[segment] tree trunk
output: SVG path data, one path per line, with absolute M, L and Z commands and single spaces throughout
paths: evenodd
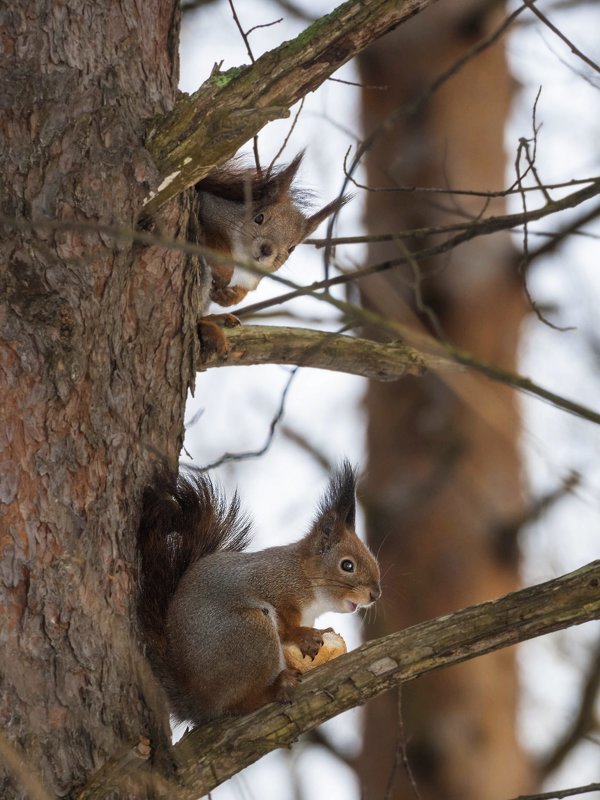
M 145 196 L 157 185 L 154 167 L 142 145 L 148 120 L 173 106 L 178 76 L 178 1 L 144 3 L 68 0 L 64 3 L 19 1 L 3 9 L 1 26 L 5 67 L 0 74 L 3 145 L 0 154 L 2 182 L 2 371 L 0 624 L 2 629 L 0 715 L 5 738 L 0 743 L 0 761 L 12 764 L 0 777 L 2 798 L 25 797 L 38 778 L 52 796 L 68 796 L 108 757 L 145 734 L 155 741 L 163 735 L 164 709 L 156 705 L 135 634 L 135 535 L 139 493 L 157 455 L 177 459 L 186 389 L 193 379 L 195 271 L 185 255 L 72 228 L 26 227 L 25 221 L 41 219 L 134 226 Z M 165 206 L 159 224 L 173 236 L 186 235 L 190 199 Z
M 518 585 L 518 556 L 511 523 L 522 507 L 518 444 L 519 418 L 513 391 L 471 374 L 446 373 L 389 384 L 371 383 L 367 394 L 369 466 L 364 486 L 370 542 L 384 566 L 384 610 L 368 631 L 371 638 L 512 590 Z M 500 43 L 473 59 L 426 101 L 411 107 L 445 69 L 500 21 L 476 12 L 481 1 L 437 5 L 370 49 L 360 58 L 361 80 L 367 86 L 387 87 L 387 91 L 364 89 L 364 122 L 367 135 L 394 109 L 402 109 L 394 125 L 388 127 L 367 156 L 368 186 L 432 186 L 495 191 L 504 186 L 503 132 L 512 88 Z M 360 773 L 367 797 L 382 797 L 390 784 L 393 798 L 415 797 L 399 753 L 403 742 L 422 798 L 478 800 L 514 795 L 528 788 L 529 767 L 515 736 L 517 681 L 514 653 L 506 650 L 418 681 L 402 689 L 402 732 L 398 718 L 399 707 L 390 695 L 378 698 L 367 706 L 365 744 Z M 515 365 L 519 326 L 526 310 L 506 233 L 465 244 L 448 257 L 369 280 L 362 285 L 370 307 L 429 333 L 439 334 L 482 359 L 512 370 Z M 367 219 L 370 233 L 433 225 L 504 210 L 500 200 L 487 206 L 482 198 L 406 192 L 375 192 L 368 194 Z M 402 253 L 394 246 L 378 244 L 369 248 L 372 263 Z

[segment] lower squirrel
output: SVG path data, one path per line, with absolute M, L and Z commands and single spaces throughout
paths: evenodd
M 250 168 L 239 167 L 234 160 L 219 167 L 195 185 L 202 244 L 231 260 L 224 263 L 206 259 L 209 273 L 210 288 L 205 293 L 203 313 L 207 310 L 209 300 L 226 307 L 240 302 L 249 291 L 257 288 L 262 276 L 236 265 L 236 261 L 254 261 L 265 271 L 271 273 L 279 269 L 298 245 L 316 229 L 321 222 L 348 202 L 349 196 L 337 198 L 312 214 L 305 213 L 309 194 L 293 185 L 303 157 L 301 152 L 285 167 L 270 169 L 265 172 Z M 232 325 L 240 322 L 231 314 L 217 314 L 204 317 L 200 324 L 200 335 L 204 345 L 224 356 L 227 350 L 225 338 L 218 324 Z
M 379 566 L 374 556 L 355 534 L 355 473 L 346 461 L 332 476 L 307 535 L 294 543 L 248 553 L 250 523 L 240 513 L 237 494 L 229 505 L 204 475 L 183 471 L 175 479 L 162 475 L 145 491 L 138 540 L 140 575 L 138 613 L 151 663 L 168 696 L 173 716 L 197 724 L 226 715 L 244 714 L 271 701 L 288 702 L 301 674 L 286 663 L 285 645 L 296 644 L 304 655 L 314 658 L 322 644 L 324 631 L 313 627 L 315 618 L 326 611 L 351 612 L 374 603 L 381 595 Z

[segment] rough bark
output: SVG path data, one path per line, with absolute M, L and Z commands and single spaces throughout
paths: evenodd
M 7 774 L 0 763 L 0 795 L 7 800 L 24 796 L 23 781 L 36 774 L 51 796 L 67 796 L 122 745 L 134 745 L 142 734 L 164 740 L 164 709 L 152 710 L 153 697 L 134 630 L 136 501 L 157 452 L 175 461 L 181 440 L 183 405 L 192 374 L 195 270 L 183 254 L 114 240 L 99 233 L 17 229 L 3 223 L 1 245 L 1 375 L 0 442 L 2 523 L 0 530 L 0 723 L 17 757 Z M 3 6 L 0 23 L 5 64 L 0 76 L 2 146 L 0 150 L 1 210 L 5 218 L 78 220 L 134 226 L 144 198 L 158 176 L 143 145 L 147 120 L 172 108 L 178 76 L 178 3 L 150 0 L 146 3 L 68 0 L 62 3 L 22 1 Z M 159 223 L 172 235 L 186 236 L 188 209 L 184 200 L 166 206 Z
M 369 538 L 385 567 L 384 611 L 368 632 L 373 637 L 512 589 L 519 583 L 515 538 L 502 536 L 503 522 L 517 516 L 522 504 L 517 440 L 519 421 L 514 395 L 479 376 L 456 374 L 370 385 L 367 395 L 369 463 L 365 485 Z M 360 60 L 362 81 L 369 86 L 388 86 L 388 91 L 364 92 L 364 122 L 368 134 L 397 108 L 395 123 L 385 128 L 367 157 L 369 186 L 445 186 L 490 191 L 504 186 L 503 130 L 511 89 L 502 46 L 497 44 L 469 63 L 424 102 L 417 101 L 434 80 L 499 20 L 476 12 L 483 2 L 441 4 L 367 51 Z M 403 737 L 422 798 L 487 798 L 514 795 L 528 789 L 529 768 L 514 735 L 517 689 L 514 652 L 504 651 L 410 685 L 402 693 Z M 525 308 L 508 240 L 501 234 L 467 244 L 448 259 L 419 263 L 420 276 L 412 265 L 400 274 L 389 274 L 363 288 L 371 307 L 421 331 L 442 332 L 449 341 L 480 359 L 514 371 L 519 327 Z M 369 796 L 382 797 L 389 781 L 394 798 L 414 797 L 414 789 L 396 754 L 400 727 L 396 702 L 385 696 L 369 704 L 366 711 L 365 747 L 359 774 Z M 367 222 L 372 233 L 461 221 L 484 210 L 484 201 L 472 197 L 442 198 L 405 192 L 394 195 L 387 192 L 368 194 Z M 370 246 L 371 260 L 378 262 L 400 255 L 395 247 L 381 243 Z M 485 213 L 504 213 L 502 200 L 495 200 Z

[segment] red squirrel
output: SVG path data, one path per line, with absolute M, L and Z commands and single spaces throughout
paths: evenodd
M 261 276 L 236 265 L 236 261 L 255 261 L 259 267 L 268 272 L 275 272 L 283 265 L 297 245 L 313 232 L 321 222 L 348 202 L 349 196 L 337 198 L 312 214 L 305 214 L 308 194 L 293 185 L 303 157 L 301 152 L 285 167 L 271 169 L 264 173 L 251 168 L 238 167 L 234 161 L 226 163 L 196 184 L 202 243 L 220 254 L 231 258 L 231 263 L 208 263 L 211 275 L 211 283 L 204 313 L 209 300 L 226 307 L 240 302 L 261 281 Z M 216 323 L 235 324 L 239 321 L 230 313 L 206 316 L 201 323 L 200 332 L 203 343 L 225 355 L 226 347 L 223 335 Z
M 150 662 L 165 689 L 175 718 L 198 724 L 223 716 L 246 713 L 271 701 L 288 702 L 301 674 L 286 662 L 285 645 L 296 644 L 304 655 L 314 657 L 322 644 L 324 631 L 313 627 L 315 618 L 326 611 L 351 612 L 374 603 L 381 594 L 378 561 L 355 533 L 355 473 L 347 461 L 332 476 L 309 532 L 295 543 L 247 553 L 250 525 L 240 513 L 237 494 L 229 505 L 203 474 L 182 471 L 176 478 L 160 477 L 145 491 L 138 540 L 140 571 L 138 612 Z

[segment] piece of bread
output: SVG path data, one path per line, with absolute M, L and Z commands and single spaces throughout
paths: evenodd
M 347 652 L 347 648 L 344 640 L 338 633 L 331 631 L 326 631 L 323 635 L 323 644 L 313 660 L 308 656 L 303 657 L 299 648 L 295 644 L 285 645 L 285 655 L 287 666 L 291 668 L 296 669 L 303 673 L 329 661 Z

